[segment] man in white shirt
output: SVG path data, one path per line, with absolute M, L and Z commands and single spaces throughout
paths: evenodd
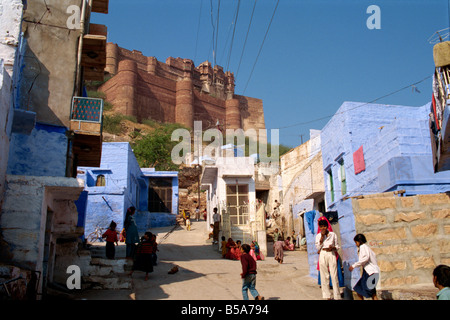
M 340 298 L 339 284 L 337 270 L 337 260 L 336 251 L 340 248 L 338 244 L 337 237 L 335 233 L 328 230 L 328 224 L 326 220 L 320 220 L 319 223 L 320 233 L 316 234 L 315 244 L 319 254 L 319 267 L 320 271 L 322 295 L 324 299 L 331 299 L 331 294 L 329 286 L 330 276 L 332 281 L 333 291 L 333 296 L 335 300 L 339 300 Z

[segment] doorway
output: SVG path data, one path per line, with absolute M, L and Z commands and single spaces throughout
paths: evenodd
M 236 184 L 234 185 L 227 185 L 226 189 L 227 197 L 227 205 L 230 216 L 230 221 L 232 225 L 245 225 L 248 223 L 249 211 L 249 200 L 248 191 L 249 189 L 247 184 Z
M 148 206 L 148 212 L 165 212 L 172 213 L 172 178 L 150 178 L 149 181 Z

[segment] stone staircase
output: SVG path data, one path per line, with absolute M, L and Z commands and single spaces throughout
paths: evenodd
M 242 244 L 246 243 L 249 244 L 253 241 L 252 236 L 249 230 L 249 226 L 245 225 L 235 226 L 237 225 L 232 225 L 231 228 L 231 238 L 235 241 L 240 240 Z
M 104 242 L 90 246 L 87 250 L 84 250 L 84 262 L 81 268 L 82 272 L 82 289 L 131 289 L 132 283 L 131 278 L 126 275 L 132 270 L 133 261 L 125 258 L 125 245 L 116 246 L 116 259 L 112 260 L 105 258 L 105 249 Z

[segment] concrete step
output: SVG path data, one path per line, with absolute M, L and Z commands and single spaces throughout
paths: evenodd
M 124 257 L 124 250 L 125 246 L 120 246 L 116 247 L 116 257 L 118 256 L 121 258 L 111 259 L 107 259 L 105 256 L 105 248 L 104 244 L 101 243 L 90 246 L 88 251 L 86 250 L 90 255 L 86 260 L 82 269 L 82 289 L 131 289 L 131 278 L 127 277 L 127 274 L 132 270 L 133 260 L 127 259 Z
M 253 240 L 251 235 L 249 231 L 249 227 L 247 226 L 231 226 L 231 237 L 234 241 L 241 240 L 242 243 L 247 243 L 249 244 Z

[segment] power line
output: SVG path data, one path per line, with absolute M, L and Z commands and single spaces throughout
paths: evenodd
M 203 0 L 201 0 L 200 5 L 199 15 L 198 22 L 197 32 L 196 39 L 195 52 L 194 57 L 194 61 L 196 61 L 197 53 L 198 41 L 200 26 L 201 16 Z
M 253 67 L 248 80 L 244 89 L 243 94 L 245 94 L 245 92 L 249 83 L 255 68 L 257 62 L 262 50 L 264 44 L 270 28 L 276 12 L 279 2 L 279 0 L 278 0 L 273 12 L 270 22 L 267 29 L 263 40 L 257 56 L 254 63 Z
M 210 0 L 210 15 L 212 30 L 212 42 L 211 44 L 213 52 L 213 56 L 214 66 L 216 63 L 216 56 L 214 44 L 215 44 L 215 28 L 213 18 L 213 7 L 212 0 Z
M 240 68 L 242 60 L 246 45 L 250 29 L 254 14 L 255 8 L 256 8 L 257 0 L 255 0 L 255 1 L 251 15 L 250 22 L 249 20 L 249 25 L 247 31 L 244 43 L 241 55 L 238 67 L 236 74 L 236 78 L 237 78 Z
M 312 123 L 318 121 L 333 117 L 336 114 L 342 114 L 349 111 L 362 107 L 375 102 L 382 99 L 395 94 L 399 92 L 421 83 L 428 79 L 432 77 L 432 75 L 430 75 L 423 79 L 414 83 L 397 90 L 380 97 L 368 102 L 340 112 L 332 115 L 329 115 L 311 120 L 290 125 L 277 128 L 278 129 L 284 129 L 301 125 L 304 125 Z
M 229 68 L 229 66 L 231 55 L 234 39 L 236 26 L 237 25 L 237 21 L 239 13 L 240 5 L 241 0 L 239 0 L 238 3 L 236 11 L 234 25 L 232 37 L 228 58 L 226 69 L 227 71 Z
M 220 7 L 220 0 L 218 0 L 217 18 L 216 19 L 216 32 L 215 47 L 215 51 L 217 55 L 218 42 L 219 32 L 219 25 Z M 214 64 L 216 64 L 216 60 L 215 59 Z

